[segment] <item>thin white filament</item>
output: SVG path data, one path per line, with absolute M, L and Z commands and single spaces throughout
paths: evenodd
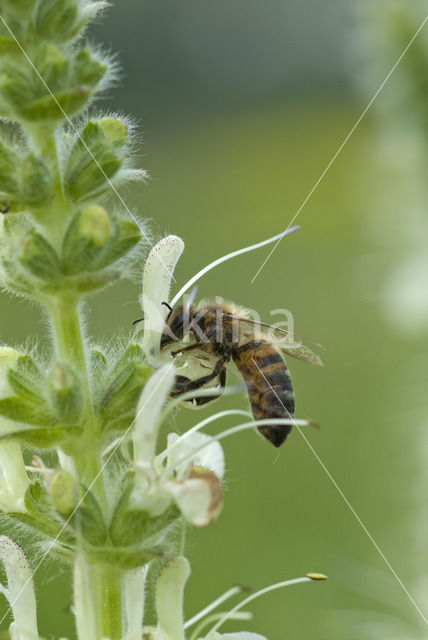
M 249 422 L 233 427 L 211 437 L 209 441 L 208 441 L 174 464 L 174 468 L 166 468 L 165 473 L 169 475 L 173 473 L 174 469 L 186 464 L 190 462 L 194 457 L 198 453 L 204 448 L 209 445 L 214 441 L 218 441 L 236 433 L 261 426 L 276 425 L 306 426 L 310 423 L 306 420 L 284 419 L 264 419 Z
M 158 460 L 161 461 L 168 456 L 171 451 L 187 437 L 191 434 L 199 430 L 208 424 L 224 417 L 232 415 L 241 415 L 251 417 L 251 415 L 248 411 L 238 410 L 224 410 L 226 411 L 219 412 L 213 415 L 206 418 L 195 425 L 183 434 L 168 447 L 157 456 Z
M 184 629 L 186 629 L 194 624 L 204 617 L 222 603 L 242 591 L 242 587 L 236 586 L 231 588 L 224 593 L 194 616 L 184 623 Z
M 200 638 L 200 635 L 203 629 L 210 624 L 220 619 L 226 612 L 219 612 L 209 616 L 202 621 L 194 630 L 191 635 L 189 640 L 196 640 Z M 249 612 L 238 612 L 229 619 L 234 620 L 251 620 L 254 616 Z
M 296 225 L 268 239 L 235 251 L 225 255 L 206 266 L 191 278 L 179 291 L 174 297 L 170 303 L 171 306 L 174 307 L 183 294 L 187 292 L 200 278 L 215 267 L 228 260 L 272 243 L 281 239 L 299 228 L 300 227 Z
M 312 580 L 306 576 L 302 577 L 280 582 L 264 588 L 249 596 L 243 600 L 221 618 L 209 631 L 208 636 L 213 633 L 229 619 L 240 609 L 247 604 L 257 598 L 269 592 L 285 587 L 305 582 L 311 582 Z

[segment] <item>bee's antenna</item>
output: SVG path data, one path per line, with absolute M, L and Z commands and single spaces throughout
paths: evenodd
M 173 309 L 169 303 L 164 301 L 160 304 L 166 306 L 169 311 L 172 312 L 173 310 Z
M 132 322 L 132 325 L 134 325 L 144 320 L 144 317 L 140 317 L 142 318 L 137 319 Z

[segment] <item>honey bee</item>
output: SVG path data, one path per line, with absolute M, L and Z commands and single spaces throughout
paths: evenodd
M 177 357 L 195 351 L 205 354 L 214 364 L 209 374 L 193 379 L 178 375 L 172 395 L 178 397 L 182 394 L 200 389 L 217 379 L 219 383 L 219 394 L 194 398 L 198 405 L 203 404 L 221 395 L 226 382 L 226 367 L 231 360 L 235 363 L 246 384 L 253 415 L 255 420 L 293 418 L 295 409 L 294 394 L 290 375 L 283 358 L 282 352 L 310 363 L 323 366 L 320 358 L 305 345 L 290 343 L 288 332 L 275 326 L 254 321 L 246 317 L 244 311 L 228 304 L 210 303 L 201 303 L 196 306 L 190 304 L 173 309 L 165 303 L 169 310 L 161 340 L 161 350 L 190 336 L 193 340 L 191 344 L 171 352 L 172 356 Z M 258 427 L 259 432 L 276 447 L 281 446 L 291 430 L 291 425 L 266 425 Z M 288 335 L 288 341 L 283 339 Z

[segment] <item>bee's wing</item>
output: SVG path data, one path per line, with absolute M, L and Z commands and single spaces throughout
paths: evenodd
M 321 358 L 308 347 L 300 343 L 291 344 L 287 343 L 282 346 L 280 341 L 276 345 L 282 352 L 286 354 L 309 363 L 319 366 L 324 366 Z
M 241 325 L 245 326 L 249 333 L 253 333 L 258 327 L 262 330 L 269 331 L 274 338 L 273 342 L 283 353 L 318 366 L 323 366 L 322 359 L 306 345 L 301 342 L 299 337 L 291 332 L 276 326 L 231 314 L 227 314 L 229 317 L 239 321 Z

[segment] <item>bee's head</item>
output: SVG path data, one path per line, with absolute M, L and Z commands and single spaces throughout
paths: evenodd
M 182 306 L 173 309 L 168 305 L 164 305 L 169 307 L 170 310 L 165 322 L 165 326 L 161 338 L 160 348 L 162 349 L 172 343 L 182 341 L 189 330 L 193 316 L 193 312 L 191 308 Z

